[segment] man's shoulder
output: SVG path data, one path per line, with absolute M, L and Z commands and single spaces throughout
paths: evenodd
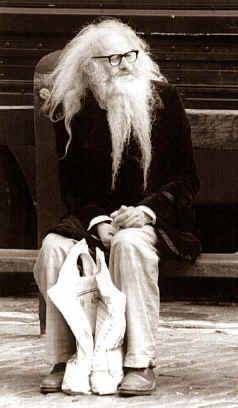
M 170 83 L 166 82 L 157 82 L 159 81 L 155 82 L 155 89 L 157 90 L 158 94 L 161 99 L 163 103 L 165 111 L 169 106 L 174 106 L 183 103 L 183 100 L 176 86 Z
M 177 91 L 176 86 L 168 82 L 164 81 L 153 81 L 154 86 L 156 90 L 157 90 L 161 97 L 164 95 L 164 96 L 169 95 L 173 95 L 171 94 L 177 93 Z

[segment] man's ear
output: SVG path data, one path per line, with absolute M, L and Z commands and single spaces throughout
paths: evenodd
M 41 88 L 39 91 L 39 95 L 41 99 L 46 100 L 50 97 L 50 92 L 48 88 Z

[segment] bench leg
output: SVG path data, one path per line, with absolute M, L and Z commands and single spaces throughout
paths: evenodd
M 46 333 L 46 304 L 43 296 L 41 295 L 43 294 L 39 294 L 39 313 L 40 327 L 40 331 L 41 335 Z

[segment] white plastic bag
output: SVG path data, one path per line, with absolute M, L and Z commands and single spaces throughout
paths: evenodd
M 118 385 L 123 377 L 123 355 L 122 346 L 126 325 L 125 316 L 126 296 L 113 285 L 105 260 L 104 253 L 96 247 L 96 265 L 90 255 L 86 241 L 83 239 L 72 247 L 60 271 L 58 281 L 48 292 L 51 299 L 61 312 L 69 325 L 76 339 L 76 353 L 68 360 L 62 385 L 62 391 L 68 394 L 88 394 L 92 392 L 102 395 L 116 393 Z M 76 261 L 80 255 L 82 263 L 84 276 L 80 276 Z

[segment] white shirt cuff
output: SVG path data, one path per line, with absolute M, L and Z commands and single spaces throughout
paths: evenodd
M 87 229 L 88 231 L 93 227 L 98 224 L 102 222 L 108 221 L 112 222 L 112 218 L 106 215 L 102 215 L 95 217 L 93 219 L 92 218 Z
M 151 218 L 151 221 L 152 225 L 155 225 L 156 221 L 156 215 L 153 210 L 146 206 L 142 205 L 138 206 L 138 208 L 139 208 L 147 215 Z

